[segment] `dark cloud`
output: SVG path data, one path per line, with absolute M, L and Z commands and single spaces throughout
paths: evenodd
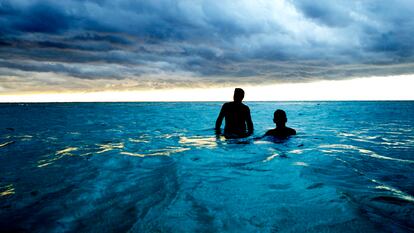
M 26 72 L 51 73 L 84 79 L 136 79 L 138 83 L 145 76 L 160 82 L 166 78 L 171 83 L 180 76 L 205 82 L 271 82 L 300 82 L 324 79 L 340 79 L 359 76 L 406 74 L 414 72 L 414 45 L 412 41 L 414 34 L 414 3 L 410 0 L 399 0 L 392 3 L 381 1 L 317 1 L 301 0 L 279 1 L 177 1 L 169 0 L 139 1 L 126 0 L 110 1 L 92 1 L 2 0 L 0 4 L 0 68 L 0 79 L 13 73 Z
M 347 1 L 338 1 L 334 2 L 322 1 L 294 1 L 295 5 L 300 9 L 305 16 L 311 19 L 316 21 L 318 23 L 326 25 L 330 27 L 344 27 L 348 26 L 353 23 L 355 23 L 350 14 L 350 8 L 355 7 L 354 3 Z M 354 5 L 354 6 L 350 7 L 350 5 Z

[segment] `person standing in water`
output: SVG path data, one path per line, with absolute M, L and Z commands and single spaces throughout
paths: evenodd
M 236 88 L 234 92 L 233 102 L 228 102 L 223 105 L 220 112 L 216 122 L 215 128 L 218 133 L 220 133 L 220 128 L 224 117 L 225 121 L 224 135 L 229 138 L 234 138 L 247 137 L 253 133 L 253 123 L 251 118 L 250 111 L 249 107 L 242 103 L 244 96 L 244 91 L 240 88 Z M 245 128 L 247 124 L 247 129 Z
M 296 135 L 296 131 L 294 129 L 287 127 L 286 126 L 287 119 L 285 111 L 279 109 L 274 112 L 274 116 L 273 121 L 276 125 L 276 129 L 272 129 L 266 132 L 265 136 L 272 136 L 280 138 L 286 138 L 292 135 Z

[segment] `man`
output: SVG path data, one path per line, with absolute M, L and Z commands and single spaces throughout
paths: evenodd
M 244 97 L 244 91 L 240 88 L 236 88 L 234 92 L 233 102 L 230 102 L 223 104 L 219 115 L 216 121 L 216 125 L 215 127 L 216 131 L 220 132 L 220 128 L 224 117 L 225 121 L 224 135 L 229 138 L 237 138 L 244 137 L 248 136 L 253 133 L 253 125 L 250 113 L 249 107 L 243 104 L 242 101 Z M 246 130 L 246 124 L 247 126 L 247 133 Z
M 296 131 L 294 129 L 287 127 L 286 126 L 287 119 L 285 111 L 279 109 L 274 112 L 274 116 L 273 121 L 276 125 L 276 128 L 268 131 L 266 132 L 265 136 L 272 136 L 280 138 L 286 138 L 292 135 L 296 135 Z

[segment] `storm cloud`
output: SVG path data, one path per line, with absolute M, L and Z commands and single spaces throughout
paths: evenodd
M 115 1 L 97 0 L 84 1 L 78 0 L 60 1 L 12 0 L 0 0 L 0 82 L 1 90 L 17 91 L 20 86 L 24 86 L 28 75 L 32 76 L 26 86 L 33 85 L 33 77 L 45 74 L 51 80 L 55 76 L 76 80 L 134 80 L 137 88 L 147 88 L 149 83 L 154 87 L 168 87 L 192 85 L 238 83 L 306 82 L 324 79 L 343 79 L 359 76 L 393 75 L 414 73 L 414 44 L 412 40 L 414 33 L 414 2 L 410 0 L 384 1 L 308 1 L 304 0 L 268 1 L 263 0 L 251 1 L 209 0 L 187 1 L 157 0 L 145 1 L 119 0 Z M 17 87 L 8 82 L 12 79 L 21 79 Z M 49 86 L 47 81 L 43 90 Z

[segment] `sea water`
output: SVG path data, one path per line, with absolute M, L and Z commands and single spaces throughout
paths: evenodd
M 189 103 L 62 103 L 40 104 L 0 104 L 0 232 L 409 232 L 414 230 L 414 102 L 248 102 L 255 128 L 255 134 L 249 138 L 228 140 L 215 134 L 213 127 L 222 103 L 217 102 Z M 273 126 L 272 115 L 277 108 L 287 111 L 288 125 L 299 133 L 287 140 L 273 140 L 269 138 L 258 138 Z

